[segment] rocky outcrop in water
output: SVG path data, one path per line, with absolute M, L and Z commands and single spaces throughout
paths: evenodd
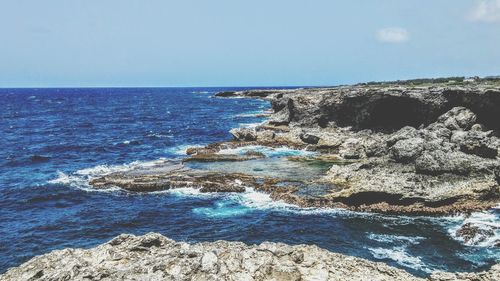
M 285 244 L 265 242 L 259 245 L 248 246 L 240 242 L 221 241 L 192 244 L 177 242 L 156 233 L 150 233 L 143 236 L 121 235 L 106 243 L 91 249 L 70 249 L 58 250 L 32 259 L 18 267 L 12 268 L 0 277 L 0 281 L 29 280 L 45 280 L 49 281 L 64 280 L 236 280 L 274 280 L 279 281 L 304 280 L 423 280 L 404 271 L 379 262 L 373 262 L 358 258 L 330 252 L 316 246 L 304 245 L 290 246 Z M 500 267 L 494 266 L 490 271 L 477 273 L 453 273 L 435 272 L 429 280 L 497 280 L 500 276 Z
M 253 187 L 257 185 L 257 179 L 249 175 L 234 173 L 217 173 L 206 171 L 190 169 L 179 163 L 173 162 L 167 162 L 156 166 L 148 167 L 139 167 L 135 169 L 124 172 L 118 172 L 95 178 L 88 182 L 95 188 L 118 187 L 128 191 L 137 192 L 145 192 L 162 191 L 171 189 L 188 187 L 197 188 L 201 192 L 244 192 L 246 187 Z
M 243 192 L 247 186 L 268 193 L 272 198 L 304 207 L 337 207 L 355 210 L 399 214 L 418 214 L 433 215 L 469 212 L 491 208 L 500 202 L 500 142 L 499 136 L 500 104 L 500 85 L 492 82 L 480 81 L 457 86 L 434 84 L 414 86 L 407 84 L 356 85 L 332 88 L 285 90 L 260 90 L 225 93 L 218 95 L 226 97 L 248 97 L 270 100 L 274 111 L 266 122 L 254 128 L 237 128 L 230 130 L 235 140 L 188 149 L 184 162 L 225 162 L 265 160 L 265 155 L 258 152 L 243 154 L 225 154 L 220 152 L 225 149 L 254 145 L 272 147 L 285 146 L 316 151 L 317 156 L 291 157 L 287 161 L 301 162 L 305 165 L 329 165 L 329 170 L 323 175 L 310 180 L 300 181 L 253 176 L 244 167 L 238 172 L 218 172 L 180 167 L 157 167 L 114 174 L 91 180 L 93 187 L 117 186 L 130 191 L 154 191 L 180 187 L 197 187 L 203 192 Z
M 403 83 L 346 86 L 333 88 L 286 90 L 262 90 L 234 92 L 232 96 L 259 97 L 271 101 L 274 112 L 266 123 L 253 129 L 233 129 L 231 133 L 237 141 L 267 144 L 272 143 L 312 150 L 355 162 L 349 163 L 333 164 L 329 172 L 320 181 L 338 186 L 331 193 L 315 198 L 303 198 L 292 193 L 282 196 L 275 196 L 292 203 L 309 206 L 336 206 L 343 205 L 356 210 L 396 213 L 429 214 L 464 212 L 489 208 L 499 203 L 500 147 L 500 85 L 495 81 L 478 81 L 457 85 L 434 84 L 413 86 Z
M 455 235 L 461 239 L 466 245 L 475 246 L 483 244 L 491 245 L 495 247 L 500 247 L 500 240 L 498 237 L 498 233 L 500 233 L 500 225 L 496 223 L 486 223 L 478 221 L 473 222 L 468 222 L 463 225 L 456 231 Z

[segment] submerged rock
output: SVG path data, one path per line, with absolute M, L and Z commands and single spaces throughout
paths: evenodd
M 463 240 L 465 244 L 470 245 L 478 245 L 488 240 L 495 239 L 496 233 L 500 231 L 500 224 L 492 224 L 476 222 L 468 222 L 463 225 L 456 231 L 455 235 Z M 500 247 L 500 239 L 496 239 L 494 242 L 489 243 L 496 247 Z

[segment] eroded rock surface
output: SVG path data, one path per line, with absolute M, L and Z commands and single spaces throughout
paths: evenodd
M 373 85 L 359 85 L 330 88 L 264 91 L 258 90 L 232 93 L 234 96 L 257 97 L 269 100 L 275 112 L 265 124 L 252 129 L 232 129 L 236 141 L 243 143 L 278 144 L 318 151 L 332 158 L 336 157 L 354 162 L 332 163 L 330 171 L 318 182 L 328 182 L 339 186 L 327 195 L 305 200 L 293 192 L 273 196 L 292 203 L 308 206 L 342 206 L 358 210 L 397 213 L 432 214 L 463 212 L 486 209 L 499 203 L 500 147 L 500 88 L 498 84 L 480 81 L 455 85 L 435 84 L 412 86 L 408 83 L 392 83 Z
M 145 192 L 160 191 L 178 188 L 189 187 L 198 189 L 202 192 L 244 192 L 246 187 L 252 187 L 257 185 L 257 179 L 248 175 L 236 173 L 216 173 L 208 171 L 190 169 L 181 164 L 171 163 L 166 163 L 156 167 L 146 167 L 124 172 L 119 172 L 92 179 L 89 183 L 96 188 L 118 187 L 128 191 L 137 192 Z
M 272 198 L 305 207 L 339 207 L 357 210 L 401 214 L 443 214 L 469 212 L 491 208 L 500 202 L 500 130 L 500 86 L 479 81 L 473 83 L 450 86 L 439 84 L 412 86 L 407 83 L 344 86 L 333 88 L 282 90 L 259 90 L 225 93 L 218 95 L 225 97 L 248 97 L 270 100 L 274 112 L 266 122 L 254 128 L 237 128 L 230 130 L 235 140 L 187 149 L 189 156 L 184 161 L 206 162 L 267 161 L 262 153 L 234 154 L 222 154 L 220 150 L 252 145 L 275 147 L 284 146 L 318 152 L 315 156 L 291 157 L 287 160 L 310 165 L 329 165 L 328 172 L 311 180 L 295 182 L 250 176 L 244 168 L 231 173 L 217 173 L 181 168 L 167 172 L 160 170 L 119 173 L 92 180 L 94 187 L 113 185 L 132 191 L 153 191 L 185 186 L 198 187 L 207 192 L 241 192 L 249 187 L 269 193 Z
M 486 223 L 477 221 L 475 222 L 468 222 L 463 225 L 456 231 L 455 235 L 463 240 L 465 244 L 473 246 L 481 245 L 483 243 L 496 247 L 500 247 L 500 239 L 498 239 L 498 233 L 500 233 L 500 224 L 494 223 Z
M 363 259 L 330 252 L 316 246 L 304 245 L 290 246 L 285 244 L 265 242 L 259 245 L 249 246 L 240 242 L 221 241 L 192 244 L 174 241 L 155 232 L 140 236 L 123 234 L 102 245 L 89 249 L 70 249 L 58 250 L 32 259 L 18 267 L 12 268 L 0 277 L 0 281 L 37 280 L 55 281 L 60 280 L 234 280 L 274 280 L 278 281 L 301 280 L 410 280 L 426 280 L 414 276 L 404 271 L 379 262 L 374 262 Z M 477 273 L 453 273 L 435 272 L 429 280 L 499 280 L 500 267 L 496 264 L 490 271 Z

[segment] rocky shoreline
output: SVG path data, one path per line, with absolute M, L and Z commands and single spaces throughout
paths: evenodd
M 187 186 L 201 187 L 202 192 L 243 192 L 245 186 L 269 193 L 272 198 L 303 207 L 329 207 L 381 213 L 419 215 L 438 215 L 464 213 L 489 209 L 500 203 L 500 110 L 500 81 L 478 80 L 469 83 L 433 83 L 413 85 L 409 83 L 389 83 L 292 90 L 256 90 L 217 93 L 217 97 L 239 97 L 265 99 L 271 103 L 273 111 L 264 123 L 252 128 L 235 128 L 230 131 L 235 140 L 187 149 L 188 157 L 181 162 L 239 162 L 266 158 L 261 152 L 249 151 L 244 155 L 220 153 L 223 149 L 254 146 L 275 147 L 288 147 L 317 152 L 315 156 L 298 156 L 287 160 L 316 165 L 328 165 L 328 171 L 312 180 L 294 181 L 269 177 L 256 177 L 243 170 L 235 173 L 222 173 L 226 178 L 190 169 L 164 172 L 161 168 L 147 171 L 121 173 L 94 180 L 90 183 L 96 187 L 115 185 L 130 191 L 154 191 Z M 324 192 L 308 192 L 311 187 L 321 186 Z
M 329 183 L 339 187 L 328 194 L 307 200 L 290 194 L 277 194 L 273 192 L 274 197 L 302 206 L 337 207 L 341 204 L 350 209 L 388 213 L 425 215 L 459 213 L 466 213 L 490 208 L 500 203 L 500 142 L 499 138 L 500 114 L 500 83 L 482 80 L 467 83 L 453 84 L 434 83 L 419 85 L 392 83 L 348 86 L 325 89 L 263 90 L 223 93 L 218 96 L 262 98 L 270 101 L 274 112 L 266 123 L 251 129 L 245 128 L 232 129 L 231 133 L 238 142 L 280 145 L 305 148 L 346 160 L 353 160 L 351 164 L 333 164 L 325 176 L 317 181 Z
M 112 173 L 89 179 L 89 185 L 97 189 L 117 187 L 130 192 L 150 192 L 189 187 L 204 192 L 244 192 L 249 188 L 269 194 L 271 198 L 302 207 L 341 208 L 357 211 L 403 215 L 430 215 L 467 214 L 499 206 L 500 199 L 500 80 L 476 80 L 470 82 L 382 83 L 324 88 L 286 90 L 256 90 L 217 93 L 216 97 L 225 98 L 238 97 L 263 99 L 271 102 L 272 110 L 265 122 L 256 126 L 231 129 L 233 140 L 187 149 L 183 159 Z M 241 243 L 222 241 L 189 245 L 173 241 L 158 234 L 140 236 L 122 235 L 105 244 L 89 250 L 67 249 L 36 257 L 0 276 L 0 280 L 117 280 L 162 279 L 185 280 L 424 280 L 383 264 L 329 252 L 313 246 L 266 243 L 256 246 L 248 246 Z M 495 238 L 500 228 L 498 224 L 482 225 L 471 221 L 455 232 L 470 245 Z M 489 272 L 471 273 L 433 273 L 428 280 L 500 280 L 500 268 L 497 263 Z M 296 149 L 311 154 L 301 154 L 273 159 L 255 147 Z M 260 168 L 249 168 L 272 161 L 274 166 L 296 165 L 285 176 Z M 199 168 L 207 163 L 220 169 Z M 304 175 L 309 167 L 316 172 L 311 175 Z M 234 152 L 242 148 L 248 148 L 242 153 Z M 500 241 L 494 241 L 493 245 L 500 246 Z
M 316 246 L 306 245 L 291 246 L 286 244 L 266 242 L 259 245 L 248 246 L 240 242 L 221 241 L 192 244 L 174 241 L 157 233 L 151 233 L 141 236 L 121 235 L 106 243 L 90 249 L 70 249 L 58 250 L 34 258 L 18 267 L 9 269 L 6 273 L 0 276 L 0 281 L 27 280 L 239 280 L 382 280 L 431 280 L 435 281 L 454 280 L 500 280 L 500 265 L 495 265 L 489 271 L 476 273 L 455 273 L 435 272 L 427 279 L 416 277 L 404 271 L 379 262 L 373 262 L 358 258 L 330 252 Z

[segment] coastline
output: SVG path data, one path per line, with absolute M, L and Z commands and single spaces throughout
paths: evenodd
M 273 111 L 264 123 L 255 126 L 235 128 L 230 131 L 235 140 L 209 144 L 203 147 L 192 147 L 185 150 L 188 156 L 164 171 L 144 170 L 134 173 L 115 173 L 89 182 L 96 187 L 117 186 L 130 191 L 156 191 L 196 184 L 205 186 L 212 181 L 218 187 L 202 188 L 202 192 L 241 192 L 245 189 L 239 184 L 227 188 L 228 182 L 212 174 L 222 173 L 231 178 L 240 180 L 245 185 L 270 194 L 272 198 L 302 207 L 344 208 L 356 211 L 412 215 L 444 215 L 468 213 L 490 209 L 500 204 L 500 144 L 498 124 L 500 117 L 496 109 L 500 106 L 500 83 L 477 81 L 460 85 L 434 84 L 416 85 L 396 84 L 342 86 L 334 88 L 320 88 L 287 90 L 251 90 L 236 92 L 221 92 L 214 96 L 225 98 L 255 98 L 270 101 Z M 232 169 L 208 171 L 185 166 L 189 162 L 226 163 L 229 168 L 232 162 L 242 162 L 259 159 L 266 161 L 266 154 L 249 149 L 242 154 L 223 152 L 228 150 L 256 146 L 273 148 L 282 147 L 312 152 L 316 154 L 287 157 L 287 161 L 326 166 L 328 170 L 312 179 L 294 180 L 293 185 L 286 179 L 266 175 L 256 176 L 245 171 Z M 308 192 L 309 186 L 323 186 L 322 194 Z
M 0 277 L 0 281 L 23 280 L 228 280 L 378 280 L 426 280 L 433 281 L 456 280 L 497 280 L 500 276 L 500 265 L 494 265 L 490 270 L 476 273 L 456 273 L 434 272 L 427 278 L 416 277 L 404 271 L 379 262 L 374 262 L 363 259 L 330 252 L 313 245 L 298 245 L 292 246 L 281 243 L 265 242 L 259 245 L 246 245 L 240 242 L 221 241 L 192 244 L 175 241 L 156 233 L 150 233 L 140 236 L 123 234 L 106 243 L 90 249 L 70 249 L 58 250 L 34 258 L 18 267 L 12 268 Z
M 146 168 L 142 167 L 99 177 L 91 180 L 90 185 L 97 189 L 113 186 L 132 192 L 152 192 L 181 187 L 195 187 L 201 192 L 244 192 L 246 187 L 269 194 L 271 198 L 302 207 L 341 208 L 355 211 L 405 215 L 432 215 L 436 216 L 472 212 L 488 209 L 498 205 L 498 177 L 495 170 L 498 166 L 498 130 L 489 130 L 495 122 L 487 121 L 489 127 L 479 122 L 484 120 L 476 112 L 465 107 L 449 112 L 462 105 L 455 106 L 434 118 L 422 126 L 381 131 L 333 125 L 324 127 L 316 122 L 322 123 L 323 109 L 313 107 L 329 101 L 326 97 L 331 96 L 331 89 L 301 89 L 297 90 L 250 91 L 234 92 L 229 95 L 270 100 L 274 110 L 265 123 L 249 128 L 238 128 L 231 130 L 235 140 L 186 149 L 188 156 L 182 161 L 173 162 L 167 161 Z M 315 166 L 329 166 L 324 175 L 293 179 L 257 175 L 240 171 L 215 171 L 198 169 L 189 163 L 218 163 L 224 168 L 257 161 L 267 161 L 269 156 L 254 147 L 286 147 L 308 153 L 285 157 L 285 161 Z M 452 136 L 471 144 L 463 148 L 460 144 L 443 153 L 454 157 L 437 162 L 430 174 L 420 174 L 413 167 L 425 151 L 440 151 L 446 147 L 443 136 L 451 143 Z M 472 240 L 490 237 L 491 232 L 481 232 L 483 225 L 471 224 L 463 231 Z M 498 85 L 487 91 L 480 85 L 465 92 L 493 95 L 500 95 Z M 399 179 L 412 183 L 411 179 L 417 179 L 414 183 L 430 181 L 438 184 L 428 186 L 402 185 Z M 445 165 L 463 157 L 469 160 L 450 167 Z M 449 185 L 441 186 L 447 182 L 457 183 L 461 187 L 454 191 Z M 493 268 L 491 273 L 476 273 L 489 278 L 499 271 Z M 250 146 L 254 148 L 237 152 L 233 150 Z M 493 225 L 490 230 L 498 232 L 498 226 Z M 383 94 L 391 97 L 398 96 L 389 90 L 390 94 Z M 492 158 L 493 149 L 496 145 L 497 154 Z M 453 277 L 466 279 L 476 275 L 472 273 L 467 277 Z M 414 95 L 403 89 L 403 93 L 410 96 Z M 424 145 L 432 142 L 431 150 Z M 398 190 L 390 187 L 399 183 Z M 316 121 L 306 120 L 312 115 Z M 437 189 L 438 197 L 432 196 Z M 353 89 L 340 87 L 333 90 L 346 89 Z M 411 146 L 416 142 L 422 146 Z M 432 188 L 431 192 L 426 192 L 426 188 Z M 317 92 L 323 92 L 318 99 Z M 379 144 L 386 146 L 384 151 Z M 411 153 L 418 151 L 419 156 Z

